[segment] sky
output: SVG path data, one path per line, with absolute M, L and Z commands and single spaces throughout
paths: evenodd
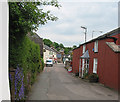
M 93 38 L 95 38 L 112 30 L 118 27 L 118 2 L 116 1 L 109 0 L 109 3 L 108 0 L 104 1 L 102 0 L 99 2 L 94 1 L 96 0 L 91 0 L 94 2 L 88 2 L 84 0 L 84 2 L 81 0 L 62 0 L 58 0 L 62 7 L 60 9 L 53 7 L 49 7 L 51 6 L 44 7 L 44 11 L 49 10 L 51 11 L 51 13 L 59 18 L 57 21 L 50 21 L 46 24 L 41 26 L 40 24 L 37 34 L 44 39 L 49 39 L 54 42 L 61 43 L 66 47 L 71 47 L 74 45 L 79 46 L 79 44 L 81 44 L 85 42 L 85 33 L 84 35 L 85 30 L 80 27 L 83 26 L 87 28 L 87 38 L 86 40 L 88 41 L 92 39 L 92 31 L 93 33 Z M 104 32 L 102 33 L 98 32 L 100 31 Z M 94 31 L 96 32 L 93 32 Z

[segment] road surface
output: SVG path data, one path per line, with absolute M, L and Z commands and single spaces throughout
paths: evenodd
M 69 73 L 68 73 L 66 69 L 64 69 L 64 65 L 62 64 L 57 64 L 52 67 L 45 67 L 43 72 L 38 76 L 37 80 L 34 85 L 33 85 L 30 93 L 29 94 L 29 100 L 116 100 L 118 99 L 118 95 L 117 92 L 114 91 L 108 88 L 107 88 L 100 84 L 96 83 L 91 83 L 84 81 L 81 79 L 76 77 Z

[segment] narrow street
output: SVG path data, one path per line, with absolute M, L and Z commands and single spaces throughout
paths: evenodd
M 64 69 L 64 65 L 62 64 L 54 64 L 54 66 L 52 67 L 45 67 L 44 71 L 38 76 L 37 80 L 34 85 L 33 85 L 30 93 L 29 94 L 29 100 L 117 100 L 118 98 L 117 92 L 114 91 L 101 85 L 102 84 L 94 83 L 90 83 L 82 80 L 82 79 L 74 77 L 73 75 L 69 73 Z

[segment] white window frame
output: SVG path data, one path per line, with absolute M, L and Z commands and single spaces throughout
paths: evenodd
M 83 78 L 83 74 L 85 65 L 85 59 L 82 59 L 82 76 Z
M 83 45 L 83 53 L 85 53 L 85 51 L 86 45 Z
M 93 73 L 97 73 L 97 71 L 98 59 L 96 58 L 94 58 L 93 65 Z
M 97 39 L 94 43 L 94 52 L 98 52 L 98 41 Z
M 89 71 L 89 59 L 86 59 L 86 64 L 85 62 L 86 65 L 86 69 L 87 67 L 86 73 L 90 72 Z

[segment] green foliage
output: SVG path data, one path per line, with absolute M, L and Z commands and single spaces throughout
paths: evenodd
M 16 68 L 18 64 L 22 69 L 23 67 L 24 80 L 25 86 L 25 90 L 29 90 L 26 88 L 28 88 L 27 86 L 29 83 L 27 81 L 27 76 L 29 72 L 30 74 L 30 78 L 29 82 L 30 82 L 31 85 L 35 82 L 38 71 L 39 72 L 43 70 L 43 64 L 41 64 L 40 49 L 39 45 L 34 43 L 35 42 L 33 42 L 27 37 L 23 37 L 25 38 L 20 41 L 22 42 L 17 42 L 16 40 L 16 43 L 10 46 L 9 57 L 9 67 L 12 68 L 10 67 Z
M 55 42 L 53 42 L 53 44 L 54 48 L 59 49 L 59 44 Z
M 56 21 L 58 18 L 51 14 L 50 11 L 42 11 L 44 10 L 39 7 L 44 6 L 53 6 L 59 8 L 60 6 L 57 1 L 58 0 L 52 0 L 49 2 L 40 0 L 40 2 L 21 2 L 25 0 L 23 0 L 19 2 L 11 2 L 7 3 L 9 4 L 9 68 L 15 68 L 19 65 L 20 68 L 23 68 L 25 90 L 28 90 L 28 85 L 30 84 L 32 85 L 36 79 L 37 73 L 44 69 L 44 63 L 42 58 L 41 60 L 40 51 L 40 47 L 29 39 L 26 35 L 28 34 L 28 32 L 32 34 L 37 30 L 40 24 L 42 25 L 46 24 L 49 20 L 54 21 Z M 27 93 L 26 91 L 25 93 Z
M 39 59 L 41 60 L 41 68 L 43 71 L 44 67 L 44 62 L 43 58 Z
M 60 48 L 64 48 L 64 45 L 60 43 L 59 47 L 60 45 Z
M 38 28 L 40 24 L 43 25 L 47 23 L 49 21 L 47 20 L 56 21 L 58 18 L 51 14 L 50 11 L 43 11 L 43 9 L 37 7 L 46 6 L 53 6 L 59 8 L 60 6 L 57 1 L 58 0 L 53 0 L 49 2 L 40 0 L 40 2 L 21 2 L 23 1 L 19 2 L 9 2 L 9 24 L 10 42 L 11 40 L 15 40 L 17 39 L 21 40 L 21 38 L 29 32 L 33 33 L 34 30 L 35 32 Z
M 65 54 L 70 54 L 70 50 L 71 52 L 73 48 L 71 47 L 63 47 L 65 46 L 61 43 L 59 44 L 56 42 L 52 42 L 52 41 L 48 39 L 44 39 L 43 41 L 45 45 L 49 46 L 49 47 L 53 46 L 57 51 L 61 51 L 59 50 L 63 49 Z M 75 47 L 75 46 L 74 45 L 74 47 Z
M 77 46 L 75 45 L 73 45 L 73 49 L 77 48 Z
M 53 42 L 52 41 L 48 39 L 44 39 L 43 41 L 45 45 L 49 46 L 50 48 L 53 44 Z
M 89 74 L 87 73 L 89 72 L 83 74 L 83 78 L 88 79 Z
M 64 53 L 67 54 L 69 54 L 70 51 L 72 51 L 72 48 L 70 47 L 65 47 L 64 49 Z
M 90 82 L 98 82 L 99 78 L 97 74 L 95 73 L 93 73 L 88 76 L 90 77 L 88 77 Z

